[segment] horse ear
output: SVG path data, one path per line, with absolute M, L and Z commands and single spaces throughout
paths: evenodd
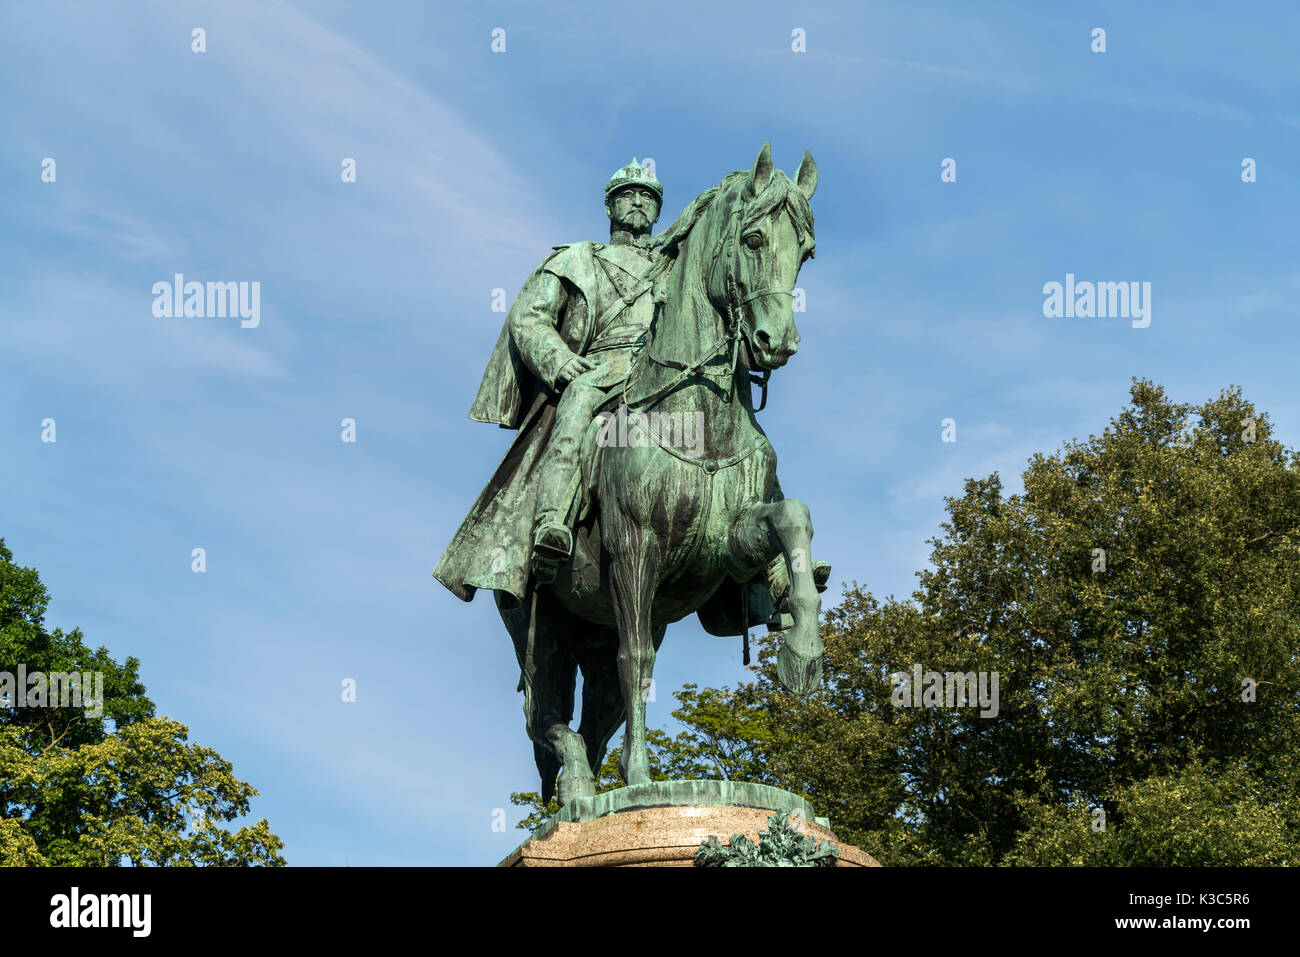
M 749 178 L 747 186 L 750 195 L 755 196 L 763 192 L 769 184 L 773 170 L 770 147 L 770 141 L 764 143 L 757 157 Z
M 811 199 L 817 186 L 818 176 L 816 164 L 810 152 L 806 150 L 797 174 L 796 184 L 806 199 Z

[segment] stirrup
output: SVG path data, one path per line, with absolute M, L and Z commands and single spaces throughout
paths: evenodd
M 567 526 L 560 523 L 549 522 L 541 525 L 537 528 L 534 539 L 534 552 L 547 559 L 554 562 L 561 562 L 567 560 L 572 554 L 572 534 Z

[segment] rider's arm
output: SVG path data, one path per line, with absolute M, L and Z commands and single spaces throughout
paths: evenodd
M 561 371 L 576 356 L 558 333 L 557 328 L 568 297 L 561 280 L 555 275 L 540 269 L 532 275 L 522 288 L 511 310 L 508 321 L 512 338 L 525 363 L 550 390 L 555 391 L 562 385 Z

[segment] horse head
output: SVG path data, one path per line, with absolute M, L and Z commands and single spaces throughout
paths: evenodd
M 722 363 L 734 372 L 743 357 L 743 373 L 756 370 L 765 374 L 784 365 L 795 352 L 800 338 L 793 319 L 795 284 L 802 265 L 814 252 L 813 216 L 809 201 L 817 185 L 817 167 L 806 150 L 795 180 L 772 166 L 770 143 L 764 143 L 751 170 L 735 171 L 692 201 L 670 227 L 655 237 L 654 242 L 664 253 L 654 270 L 655 301 L 663 305 L 652 325 L 645 355 L 659 370 L 640 377 L 637 401 L 649 401 L 674 389 L 686 373 Z
M 795 180 L 772 166 L 770 143 L 764 143 L 749 173 L 733 174 L 735 194 L 722 241 L 720 261 L 715 261 L 708 280 L 708 297 L 744 345 L 745 363 L 749 369 L 769 371 L 783 366 L 797 350 L 800 339 L 793 316 L 794 289 L 802 264 L 814 255 L 813 215 L 809 203 L 817 184 L 817 167 L 810 153 L 805 152 Z

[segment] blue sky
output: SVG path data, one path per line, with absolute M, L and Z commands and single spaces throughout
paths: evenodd
M 43 3 L 0 6 L 0 203 L 0 531 L 20 563 L 36 566 L 53 595 L 47 621 L 139 659 L 152 698 L 260 790 L 253 816 L 269 818 L 291 864 L 493 864 L 523 837 L 492 830 L 493 811 L 537 784 L 510 645 L 487 595 L 465 606 L 430 578 L 439 554 L 504 450 L 509 434 L 464 417 L 503 317 L 490 309 L 494 287 L 512 295 L 552 244 L 608 236 L 600 186 L 633 155 L 653 157 L 666 190 L 664 221 L 771 140 L 775 164 L 793 173 L 805 148 L 817 159 L 817 258 L 804 268 L 800 354 L 775 376 L 763 422 L 779 453 L 783 489 L 811 506 L 817 555 L 835 562 L 835 583 L 856 579 L 879 596 L 909 594 L 950 495 L 969 477 L 999 471 L 1013 490 L 1029 455 L 1099 431 L 1127 400 L 1130 376 L 1156 379 L 1179 401 L 1203 401 L 1233 383 L 1273 417 L 1282 441 L 1300 446 L 1300 402 L 1295 387 L 1300 88 L 1293 54 L 1300 16 L 1293 4 L 1094 3 L 612 4 L 224 3 Z M 667 723 L 672 688 L 742 681 L 739 640 L 710 638 L 692 620 L 671 627 L 658 660 L 652 723 Z M 261 282 L 261 323 L 154 317 L 152 285 L 178 272 L 192 279 Z M 1152 321 L 1043 318 L 1043 285 L 1065 278 L 1152 283 Z M 340 182 L 342 158 L 357 159 L 357 183 Z M 190 572 L 193 547 L 207 549 L 207 573 Z M 356 418 L 357 443 L 340 442 L 342 418 Z M 1090 52 L 1092 28 L 1107 30 L 1107 53 Z M 207 53 L 190 52 L 192 28 L 206 29 Z M 943 418 L 957 420 L 957 443 L 940 442 Z M 1258 182 L 1241 182 L 1242 158 L 1256 159 Z M 345 677 L 358 682 L 357 703 L 339 701 Z M 940 182 L 943 158 L 957 160 L 957 182 Z M 57 443 L 40 441 L 44 418 L 57 420 Z M 43 158 L 56 159 L 57 182 L 41 182 Z M 506 53 L 490 52 L 496 27 L 506 30 Z M 805 30 L 807 53 L 791 51 L 793 29 Z

